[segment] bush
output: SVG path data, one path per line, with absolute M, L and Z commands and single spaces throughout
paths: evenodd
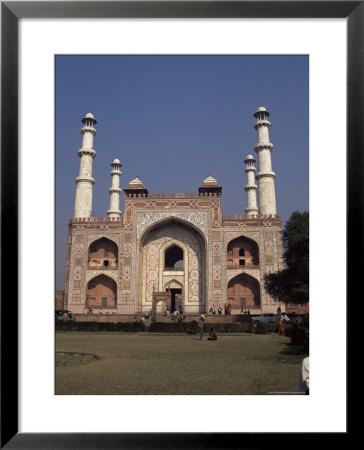
M 172 323 L 162 322 L 155 322 L 150 325 L 148 329 L 149 332 L 153 332 L 176 333 L 181 333 L 196 334 L 199 330 L 198 324 L 195 320 L 191 322 Z
M 302 346 L 304 351 L 307 352 L 309 351 L 309 328 L 302 325 L 300 325 L 296 323 L 291 323 L 290 325 L 285 328 L 285 335 L 291 338 L 291 344 L 294 345 L 300 345 Z
M 105 331 L 109 332 L 145 332 L 145 327 L 144 323 L 138 322 L 119 322 L 115 323 L 111 322 L 75 322 L 69 321 L 65 322 L 61 321 L 56 321 L 56 325 L 55 327 L 56 331 L 78 331 L 101 332 Z
M 269 329 L 269 328 L 273 328 L 271 327 L 269 327 L 267 323 L 259 322 L 257 324 L 256 331 L 255 329 L 256 334 L 264 334 L 268 333 Z M 274 324 L 274 328 L 276 329 L 276 324 Z

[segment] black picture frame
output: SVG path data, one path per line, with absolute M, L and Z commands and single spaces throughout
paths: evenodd
M 362 258 L 350 265 L 351 257 L 359 251 L 362 256 L 363 205 L 364 111 L 364 1 L 238 1 L 94 1 L 85 3 L 78 1 L 61 2 L 31 1 L 1 1 L 1 229 L 1 439 L 1 448 L 12 449 L 76 449 L 132 449 L 147 448 L 160 449 L 169 447 L 175 449 L 189 448 L 196 449 L 256 448 L 266 446 L 282 445 L 282 438 L 266 433 L 65 433 L 18 433 L 18 323 L 17 288 L 19 281 L 16 269 L 18 262 L 18 51 L 18 21 L 22 18 L 241 18 L 347 18 L 347 79 L 347 247 L 348 251 L 347 268 L 347 301 L 355 292 L 360 292 L 359 283 L 364 272 Z M 303 433 L 297 441 L 297 436 L 289 438 L 294 447 L 308 444 L 312 438 L 311 433 Z M 349 437 L 349 427 L 347 433 L 338 433 L 334 440 L 339 444 Z M 338 205 L 338 211 L 343 211 L 343 205 Z M 316 444 L 319 436 L 315 433 Z

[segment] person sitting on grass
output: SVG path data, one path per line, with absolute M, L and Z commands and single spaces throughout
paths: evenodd
M 217 336 L 214 330 L 213 329 L 212 327 L 209 332 L 209 336 L 208 340 L 217 340 Z

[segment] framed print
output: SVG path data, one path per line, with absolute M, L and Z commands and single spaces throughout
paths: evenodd
M 352 264 L 353 248 L 362 248 L 362 180 L 363 112 L 363 3 L 341 1 L 243 2 L 195 1 L 27 2 L 8 1 L 1 4 L 2 57 L 1 172 L 2 239 L 1 334 L 1 445 L 5 448 L 165 448 L 239 448 L 260 445 L 265 439 L 291 432 L 300 433 L 303 441 L 310 438 L 310 433 L 340 433 L 339 438 L 346 438 L 346 334 L 347 300 L 357 287 L 362 263 Z M 107 395 L 77 395 L 70 391 L 55 395 L 52 375 L 47 372 L 53 347 L 53 300 L 46 296 L 54 282 L 48 270 L 53 264 L 55 177 L 54 143 L 61 112 L 53 108 L 58 92 L 54 81 L 55 67 L 69 55 L 124 55 L 164 55 L 170 67 L 177 63 L 172 59 L 198 55 L 222 56 L 219 65 L 228 64 L 235 54 L 271 55 L 305 55 L 310 67 L 310 208 L 313 216 L 320 217 L 310 225 L 310 252 L 310 278 L 315 284 L 311 314 L 314 333 L 311 341 L 313 389 L 307 401 L 288 396 L 230 395 L 178 395 L 174 398 L 161 395 Z M 76 74 L 86 84 L 89 77 L 98 76 L 107 59 L 99 60 L 87 70 L 70 57 L 62 79 L 64 86 Z M 192 292 L 195 286 L 177 273 L 165 280 L 171 291 L 170 305 L 183 304 L 184 281 Z M 109 301 L 106 294 L 95 300 L 91 277 L 88 282 L 89 309 L 107 307 Z M 322 371 L 323 359 L 326 367 L 336 358 L 340 361 L 335 396 L 324 384 L 334 389 L 328 368 Z M 164 256 L 172 261 L 193 257 L 188 248 L 176 246 L 172 253 Z M 310 417 L 323 404 L 332 414 L 325 422 L 315 421 Z M 327 316 L 329 324 L 339 309 L 340 325 L 323 330 L 320 317 Z M 94 96 L 101 96 L 108 79 L 102 74 L 98 90 L 89 89 L 91 110 Z M 296 422 L 290 417 L 284 425 L 275 411 L 297 410 Z M 210 174 L 201 188 L 216 193 L 217 181 Z M 87 110 L 83 124 L 92 128 L 95 117 Z M 138 175 L 126 189 L 133 199 L 136 180 L 141 183 Z M 219 272 L 214 270 L 214 290 L 218 292 Z M 294 119 L 298 112 L 292 107 L 284 113 Z M 113 174 L 118 173 L 120 162 L 113 160 Z M 347 272 L 343 267 L 347 247 L 349 253 Z M 147 268 L 143 283 L 150 285 L 148 275 L 153 270 Z M 111 202 L 109 212 L 117 215 L 116 203 Z M 246 264 L 246 254 L 239 254 L 239 264 Z M 141 222 L 137 224 L 143 232 L 149 225 Z M 121 293 L 130 303 L 128 288 Z M 112 245 L 103 254 L 114 254 Z M 72 116 L 65 106 L 61 114 Z M 116 262 L 108 258 L 105 267 Z M 125 265 L 130 254 L 122 255 Z M 242 159 L 249 152 L 242 148 Z M 83 240 L 75 251 L 82 251 Z M 213 261 L 219 260 L 216 248 Z M 154 299 L 154 286 L 149 297 Z M 299 76 L 292 71 L 292 80 Z M 112 109 L 112 99 L 106 108 Z M 78 282 L 76 272 L 71 275 Z

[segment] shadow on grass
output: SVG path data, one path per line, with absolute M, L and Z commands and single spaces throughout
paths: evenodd
M 286 349 L 281 351 L 280 354 L 283 355 L 289 355 L 287 356 L 296 355 L 307 355 L 307 353 L 303 348 L 303 346 L 299 345 L 285 344 L 286 348 Z

